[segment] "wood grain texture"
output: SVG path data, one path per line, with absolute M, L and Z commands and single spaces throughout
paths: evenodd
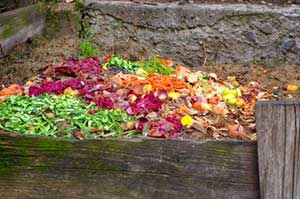
M 76 141 L 52 139 L 40 137 L 32 137 L 15 134 L 0 132 L 0 198 L 11 199 L 58 199 L 62 198 L 83 199 L 183 199 L 259 199 L 256 143 L 240 141 L 211 141 L 201 142 L 170 140 L 142 139 L 132 140 L 96 140 Z
M 6 12 L 0 14 L 0 43 L 2 48 L 0 52 L 0 57 L 6 55 L 8 51 L 18 44 L 25 42 L 30 38 L 38 34 L 43 30 L 45 23 L 44 10 L 40 4 L 34 4 L 36 5 L 29 6 Z
M 299 177 L 300 169 L 299 157 L 300 153 L 299 148 L 300 142 L 299 138 L 300 108 L 300 101 L 282 101 L 280 102 L 258 102 L 256 105 L 256 116 L 257 134 L 259 169 L 260 189 L 261 199 L 268 199 L 272 198 L 281 199 L 299 199 L 300 193 L 299 185 L 300 185 Z

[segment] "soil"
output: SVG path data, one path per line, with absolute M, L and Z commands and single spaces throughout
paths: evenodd
M 286 87 L 290 84 L 300 86 L 300 66 L 294 65 L 284 65 L 270 66 L 252 65 L 248 66 L 238 65 L 208 65 L 210 66 L 205 66 L 200 69 L 211 73 L 215 73 L 220 76 L 224 78 L 228 76 L 236 76 L 237 80 L 241 83 L 246 84 L 252 81 L 260 82 L 262 87 L 268 90 L 273 91 L 275 99 L 286 99 L 295 98 L 300 99 L 300 89 L 296 92 L 290 92 L 286 91 Z
M 28 41 L 24 44 L 15 47 L 7 57 L 0 58 L 0 85 L 8 85 L 14 83 L 24 84 L 30 78 L 39 74 L 39 69 L 49 64 L 55 64 L 60 62 L 65 58 L 76 56 L 79 54 L 78 47 L 79 49 L 79 44 L 77 14 L 75 11 L 74 4 L 62 3 L 50 4 L 46 17 L 46 27 L 43 33 L 38 37 Z
M 0 71 L 0 84 L 7 85 L 14 83 L 18 83 L 20 84 L 24 83 L 31 77 L 39 74 L 38 69 L 45 66 L 49 64 L 53 64 L 61 62 L 64 55 L 66 58 L 78 55 L 78 47 L 79 39 L 75 36 L 71 35 L 69 36 L 64 36 L 56 39 L 48 40 L 43 37 L 36 39 L 30 43 L 27 42 L 26 44 L 19 46 L 14 49 L 9 56 L 4 58 L 0 59 L 1 70 Z

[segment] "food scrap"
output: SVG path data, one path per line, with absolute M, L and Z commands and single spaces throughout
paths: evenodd
M 223 79 L 214 73 L 207 73 L 200 70 L 196 71 L 181 65 L 175 65 L 171 60 L 155 57 L 148 61 L 128 61 L 119 56 L 110 55 L 102 59 L 92 57 L 81 60 L 77 59 L 69 59 L 58 65 L 48 65 L 40 70 L 41 74 L 31 79 L 23 86 L 14 84 L 0 90 L 0 128 L 7 131 L 15 131 L 25 134 L 32 134 L 56 137 L 63 137 L 80 139 L 95 138 L 144 136 L 160 138 L 199 139 L 237 139 L 256 140 L 254 109 L 256 100 L 264 100 L 273 99 L 274 95 L 271 91 L 261 87 L 259 82 L 254 81 L 244 84 L 238 81 L 233 75 Z M 297 92 L 299 88 L 295 85 L 288 85 L 286 90 L 290 92 Z

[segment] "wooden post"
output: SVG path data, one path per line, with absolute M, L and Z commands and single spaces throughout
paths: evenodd
M 261 199 L 300 199 L 300 136 L 299 138 L 300 131 L 300 101 L 275 101 L 273 102 L 263 101 L 261 102 L 257 102 L 256 107 L 256 117 L 257 133 L 258 153 L 259 169 L 260 189 Z

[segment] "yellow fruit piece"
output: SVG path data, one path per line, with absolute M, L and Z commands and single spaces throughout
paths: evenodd
M 73 96 L 77 96 L 79 94 L 78 90 L 73 90 L 73 89 L 69 87 L 65 89 L 64 92 L 65 95 Z
M 168 97 L 173 100 L 177 100 L 180 96 L 180 94 L 176 92 L 170 92 L 169 94 L 168 92 Z
M 224 89 L 222 93 L 222 96 L 225 96 L 231 93 L 231 89 L 227 87 L 227 88 Z
M 231 93 L 230 94 L 223 96 L 224 101 L 228 104 L 233 105 L 235 105 L 237 103 L 237 99 L 235 95 Z
M 240 91 L 237 89 L 233 89 L 232 93 L 235 97 L 239 97 L 240 95 Z
M 101 67 L 105 70 L 108 70 L 107 64 L 105 64 Z
M 292 92 L 296 92 L 298 89 L 299 88 L 295 85 L 288 85 L 287 87 L 287 91 Z
M 238 87 L 240 85 L 238 81 L 233 81 L 232 84 L 233 86 Z
M 236 77 L 234 76 L 228 76 L 227 79 L 228 81 L 232 82 L 236 81 Z
M 145 85 L 143 88 L 143 92 L 146 94 L 150 93 L 153 89 L 151 84 L 147 84 L 149 85 Z
M 238 87 L 240 85 L 238 81 L 237 81 L 235 76 L 229 76 L 228 75 L 227 80 L 230 81 L 233 86 Z
M 181 123 L 182 125 L 188 128 L 190 128 L 192 126 L 193 122 L 193 120 L 191 116 L 187 115 L 186 114 L 183 118 L 182 116 Z
M 225 97 L 225 96 L 230 94 L 235 96 L 236 97 L 242 96 L 241 95 L 241 93 L 239 89 L 232 89 L 227 87 L 227 88 L 224 89 L 222 93 L 222 96 Z
M 30 81 L 27 81 L 25 84 L 25 86 L 29 87 L 34 85 L 34 82 Z
M 245 101 L 241 98 L 238 98 L 236 102 L 236 106 L 239 107 L 243 107 L 245 105 Z
M 135 73 L 137 73 L 135 74 L 141 77 L 147 77 L 148 76 L 148 72 L 141 68 L 140 68 L 138 69 L 137 69 Z

